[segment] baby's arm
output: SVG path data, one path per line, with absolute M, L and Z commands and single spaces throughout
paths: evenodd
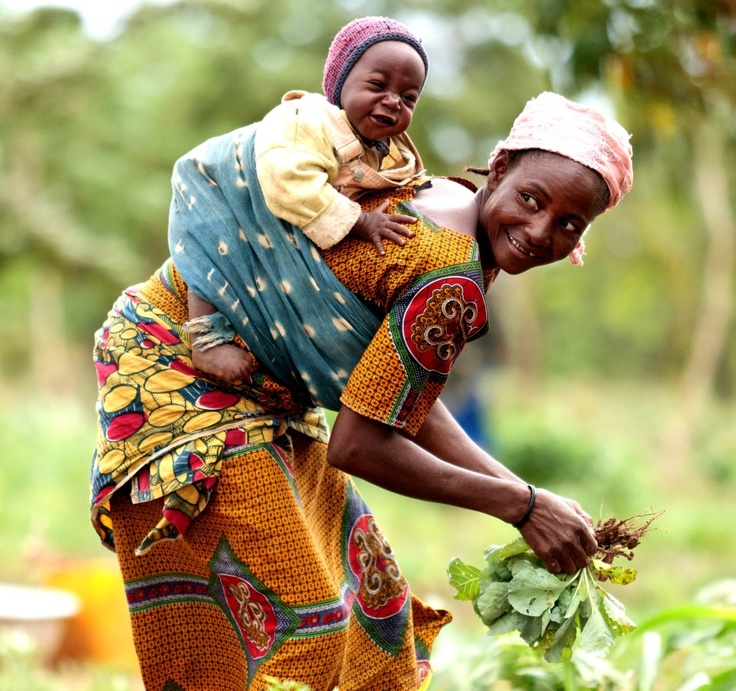
M 412 232 L 399 223 L 413 223 L 414 219 L 407 216 L 386 214 L 387 205 L 368 213 L 361 212 L 360 204 L 341 193 L 335 185 L 340 176 L 341 162 L 334 150 L 335 134 L 332 118 L 321 95 L 303 94 L 287 94 L 284 101 L 265 116 L 258 127 L 254 143 L 256 172 L 266 205 L 275 216 L 298 227 L 321 249 L 331 248 L 350 234 L 373 243 L 380 254 L 384 254 L 383 239 L 404 245 L 405 238 L 414 236 Z
M 233 343 L 222 343 L 215 345 L 203 345 L 203 336 L 197 336 L 196 330 L 192 329 L 192 363 L 194 367 L 204 373 L 234 384 L 250 381 L 250 374 L 255 361 L 249 353 Z M 189 323 L 198 318 L 206 317 L 215 314 L 216 310 L 214 306 L 195 294 L 191 289 L 188 294 Z
M 402 224 L 415 224 L 417 219 L 408 215 L 398 214 L 389 214 L 385 213 L 390 202 L 386 201 L 371 212 L 361 212 L 357 221 L 350 231 L 350 235 L 372 243 L 380 255 L 385 255 L 385 250 L 383 243 L 384 238 L 402 246 L 406 243 L 406 238 L 414 237 L 414 232 Z

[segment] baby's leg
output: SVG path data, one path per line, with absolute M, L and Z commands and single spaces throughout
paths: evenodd
M 234 384 L 251 381 L 250 373 L 254 365 L 254 359 L 247 351 L 231 343 L 223 343 L 203 349 L 197 347 L 197 336 L 195 331 L 192 338 L 192 362 L 195 368 L 204 373 Z M 188 296 L 189 320 L 196 320 L 212 315 L 216 312 L 215 307 L 189 289 Z

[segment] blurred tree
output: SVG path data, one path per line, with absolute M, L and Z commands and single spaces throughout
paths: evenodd
M 723 394 L 733 390 L 736 352 L 733 324 L 734 218 L 728 191 L 733 184 L 735 49 L 733 0 L 599 0 L 584 4 L 563 0 L 423 0 L 315 0 L 308 7 L 296 0 L 188 0 L 164 6 L 142 6 L 118 36 L 100 43 L 86 37 L 75 12 L 48 8 L 17 17 L 0 16 L 0 64 L 6 77 L 0 85 L 0 263 L 0 294 L 5 318 L 0 323 L 0 367 L 6 376 L 20 376 L 32 363 L 38 381 L 58 376 L 58 387 L 70 386 L 80 370 L 93 386 L 87 361 L 91 334 L 123 285 L 146 278 L 165 257 L 171 168 L 176 158 L 204 139 L 260 118 L 290 88 L 319 90 L 325 53 L 335 30 L 357 15 L 384 13 L 405 21 L 423 37 L 430 57 L 430 77 L 411 131 L 432 173 L 459 175 L 465 165 L 481 165 L 527 99 L 547 88 L 612 109 L 634 135 L 637 183 L 619 211 L 598 220 L 589 239 L 589 267 L 577 272 L 562 264 L 509 281 L 500 278 L 491 295 L 500 328 L 507 331 L 505 355 L 534 382 L 541 372 L 591 371 L 619 377 L 670 377 L 682 373 L 682 414 L 692 421 L 714 386 Z M 693 428 L 677 422 L 677 448 L 686 451 Z M 53 359 L 44 348 L 49 338 L 57 343 Z M 59 363 L 53 376 L 49 359 Z
M 683 250 L 673 235 L 673 225 L 661 224 L 647 244 L 653 258 L 672 272 L 668 282 L 675 288 L 669 296 L 670 308 L 655 315 L 670 325 L 673 338 L 688 345 L 676 356 L 682 360 L 677 411 L 665 437 L 664 462 L 670 482 L 680 480 L 704 406 L 719 381 L 726 380 L 727 351 L 732 334 L 736 261 L 736 210 L 728 190 L 732 188 L 736 101 L 736 5 L 732 0 L 616 0 L 582 5 L 565 0 L 531 0 L 513 5 L 531 20 L 534 37 L 530 45 L 541 55 L 548 48 L 550 77 L 555 88 L 564 91 L 605 87 L 635 135 L 637 156 L 650 157 L 657 162 L 662 178 L 646 190 L 658 207 L 656 189 L 676 189 L 681 203 L 690 206 L 691 222 L 679 224 L 689 236 L 684 254 L 673 262 L 673 249 Z

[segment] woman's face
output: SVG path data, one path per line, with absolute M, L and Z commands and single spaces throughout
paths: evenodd
M 563 156 L 546 152 L 535 152 L 522 155 L 512 164 L 504 153 L 495 160 L 488 178 L 487 186 L 480 197 L 479 228 L 479 239 L 492 256 L 491 263 L 509 274 L 519 274 L 537 266 L 553 263 L 567 257 L 576 246 L 587 227 L 601 210 L 601 191 L 602 179 L 591 169 Z
M 400 41 L 383 41 L 368 48 L 348 74 L 340 94 L 340 107 L 344 109 L 350 122 L 362 137 L 372 140 L 381 140 L 401 134 L 407 130 L 411 122 L 425 77 L 424 63 L 418 53 L 409 45 Z

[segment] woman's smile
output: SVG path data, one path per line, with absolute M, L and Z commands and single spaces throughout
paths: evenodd
M 538 256 L 529 250 L 523 247 L 511 234 L 507 232 L 507 236 L 509 240 L 513 247 L 517 249 L 521 254 L 534 258 Z

